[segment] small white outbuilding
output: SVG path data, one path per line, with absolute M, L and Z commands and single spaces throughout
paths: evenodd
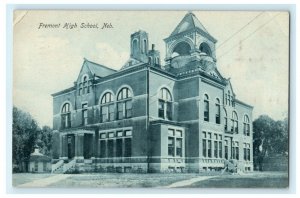
M 28 171 L 34 173 L 38 173 L 51 172 L 51 158 L 40 153 L 39 150 L 38 146 L 35 146 L 34 152 L 32 153 L 31 153 L 29 162 Z

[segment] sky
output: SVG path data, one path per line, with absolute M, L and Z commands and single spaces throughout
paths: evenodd
M 84 58 L 107 66 L 114 69 L 120 69 L 129 58 L 130 46 L 130 34 L 141 29 L 149 33 L 149 44 L 155 43 L 155 48 L 161 52 L 161 60 L 165 58 L 165 44 L 163 40 L 169 36 L 187 12 L 183 11 L 55 11 L 16 11 L 14 15 L 13 66 L 13 105 L 28 112 L 37 120 L 39 124 L 52 126 L 52 98 L 51 94 L 72 86 L 80 71 Z M 253 119 L 265 113 L 276 120 L 285 118 L 288 114 L 289 30 L 289 16 L 287 12 L 250 12 L 228 11 L 192 11 L 212 36 L 218 40 L 216 45 L 217 67 L 224 78 L 230 78 L 235 93 L 238 99 L 254 106 L 253 113 Z M 83 28 L 66 29 L 61 27 L 66 23 L 76 23 L 78 27 L 83 23 L 98 24 L 99 29 Z M 39 28 L 40 23 L 49 24 L 61 24 L 60 28 Z M 103 23 L 111 23 L 113 28 L 100 29 Z

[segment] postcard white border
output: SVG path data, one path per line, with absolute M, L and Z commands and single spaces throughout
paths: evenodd
M 290 5 L 286 4 L 282 5 L 274 4 L 270 5 L 236 4 L 232 5 L 224 4 L 201 4 L 168 5 L 155 5 L 151 4 L 145 5 L 115 5 L 111 4 L 103 5 L 92 4 L 86 5 L 81 4 L 77 5 L 73 4 L 53 5 L 7 5 L 6 10 L 6 53 L 6 124 L 6 128 L 1 131 L 6 134 L 6 138 L 2 138 L 6 143 L 1 144 L 1 148 L 5 151 L 6 161 L 5 165 L 1 169 L 5 168 L 6 178 L 5 186 L 6 190 L 6 193 L 19 194 L 42 194 L 46 193 L 53 194 L 108 194 L 112 193 L 121 195 L 125 193 L 142 194 L 150 194 L 154 193 L 165 194 L 190 194 L 207 194 L 222 195 L 222 197 L 226 197 L 230 194 L 238 195 L 239 194 L 267 194 L 292 194 L 296 193 L 296 107 L 296 34 L 296 5 Z M 61 189 L 46 188 L 40 189 L 27 189 L 13 188 L 11 184 L 12 177 L 11 170 L 11 155 L 12 151 L 11 146 L 11 132 L 12 121 L 11 117 L 12 101 L 12 34 L 13 30 L 12 25 L 12 20 L 13 10 L 18 9 L 44 9 L 51 10 L 55 9 L 66 10 L 91 10 L 146 10 L 144 9 L 151 10 L 229 10 L 288 10 L 290 13 L 290 94 L 290 173 L 290 185 L 289 189 L 200 189 L 136 189 L 92 189 L 67 189 L 69 188 Z

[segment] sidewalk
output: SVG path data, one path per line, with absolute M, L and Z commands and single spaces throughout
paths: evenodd
M 190 179 L 177 182 L 174 183 L 170 185 L 164 187 L 167 188 L 176 188 L 181 187 L 188 186 L 196 182 L 202 181 L 216 177 L 219 177 L 217 176 L 201 176 L 194 178 Z
M 71 176 L 72 175 L 64 174 L 59 174 L 55 175 L 45 178 L 37 180 L 23 184 L 22 184 L 16 187 L 21 187 L 21 188 L 25 187 L 28 188 L 28 187 L 30 188 L 35 187 L 33 188 L 40 187 L 45 187 L 49 185 L 65 179 Z

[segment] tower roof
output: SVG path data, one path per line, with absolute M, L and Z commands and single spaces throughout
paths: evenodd
M 197 31 L 197 30 L 203 33 L 209 37 L 210 37 L 214 40 L 215 40 L 208 32 L 202 24 L 195 15 L 191 12 L 188 12 L 184 17 L 171 34 L 170 37 L 181 33 L 183 32 L 190 31 L 192 30 Z

